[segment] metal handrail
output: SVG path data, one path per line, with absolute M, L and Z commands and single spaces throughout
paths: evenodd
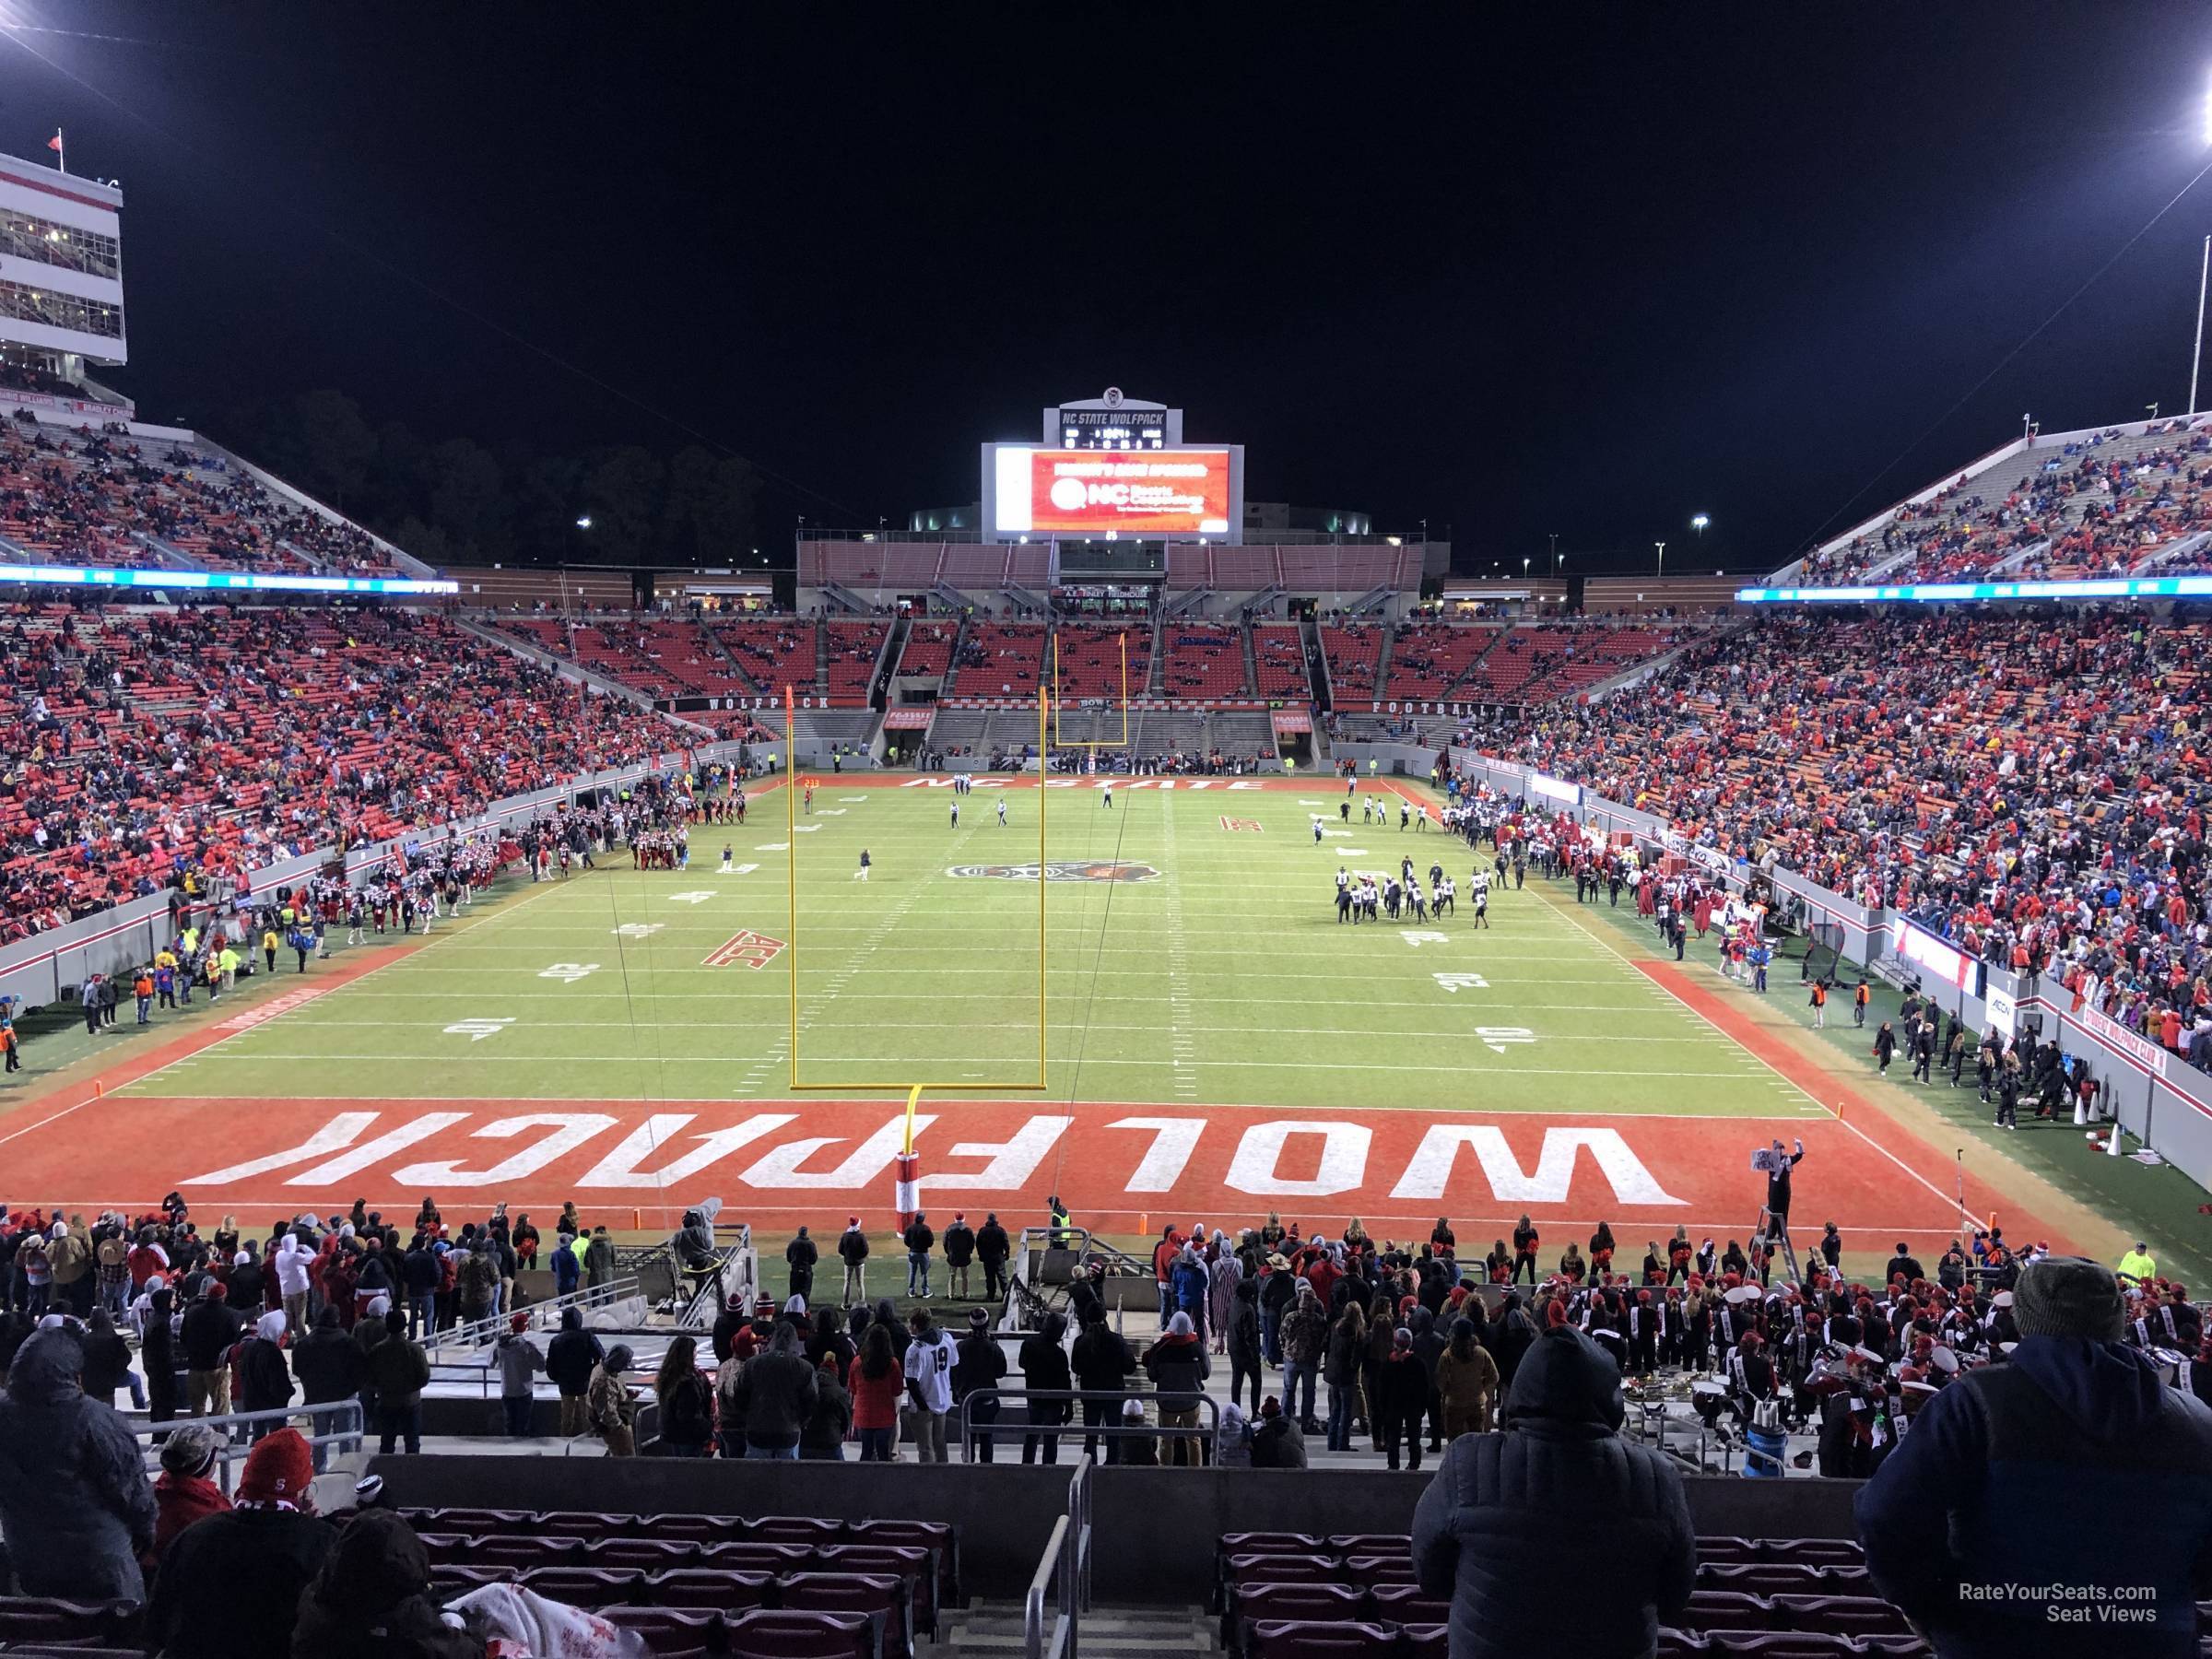
M 1094 1465 L 1087 1455 L 1078 1460 L 1069 1486 L 1066 1512 L 1056 1521 L 1026 1593 L 1024 1609 L 1024 1659 L 1077 1659 L 1080 1616 L 1089 1610 Z M 1046 1592 L 1056 1591 L 1054 1613 L 1048 1631 L 1044 1615 Z
M 235 1428 L 267 1424 L 281 1427 L 299 1417 L 324 1418 L 333 1421 L 332 1432 L 303 1435 L 311 1448 L 333 1447 L 341 1453 L 364 1450 L 364 1412 L 359 1397 L 348 1396 L 335 1400 L 215 1417 L 171 1418 L 160 1422 L 130 1423 L 134 1438 L 147 1443 L 142 1454 L 149 1475 L 159 1471 L 160 1443 L 169 1434 L 190 1424 L 218 1430 L 217 1462 L 219 1488 L 228 1495 L 232 1489 L 231 1465 L 242 1463 L 251 1452 L 254 1437 L 229 1432 Z
M 1028 1419 L 1001 1429 L 995 1420 L 980 1426 L 973 1422 L 971 1407 L 978 1399 L 1124 1402 L 1130 1400 L 1156 1401 L 1165 1397 L 1159 1390 L 1042 1390 L 989 1388 L 973 1390 L 960 1401 L 959 1430 L 962 1463 L 972 1461 L 972 1440 L 986 1435 L 995 1443 L 1001 1433 L 1009 1436 L 1051 1433 L 1056 1436 L 1105 1438 L 1147 1436 L 1160 1440 L 1218 1436 L 1220 1406 L 1210 1395 L 1202 1393 L 1195 1397 L 1206 1418 L 1202 1425 L 1189 1428 L 1160 1427 L 1157 1422 L 1132 1426 L 1117 1422 L 1086 1426 L 1072 1418 L 1066 1423 L 1041 1424 Z
M 711 1325 L 724 1306 L 735 1300 L 749 1307 L 759 1290 L 759 1269 L 748 1223 L 735 1227 L 733 1242 L 717 1248 L 712 1274 L 688 1269 L 678 1259 L 676 1265 L 679 1286 L 689 1277 L 698 1279 L 687 1302 L 677 1311 L 677 1323 L 680 1328 L 694 1329 Z M 718 1226 L 717 1233 L 727 1230 Z
M 551 1328 L 558 1328 L 559 1312 L 570 1307 L 584 1309 L 642 1295 L 641 1280 L 631 1277 L 613 1280 L 598 1287 L 587 1287 L 477 1320 L 456 1324 L 426 1336 L 425 1348 L 434 1351 L 446 1347 L 482 1347 L 511 1330 L 512 1314 L 524 1313 L 532 1323 L 525 1328 L 535 1329 L 543 1316 L 553 1315 Z

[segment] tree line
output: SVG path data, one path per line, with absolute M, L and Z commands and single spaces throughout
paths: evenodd
M 748 461 L 693 444 L 663 455 L 638 445 L 616 445 L 573 454 L 544 453 L 518 436 L 485 445 L 466 436 L 430 441 L 397 419 L 372 426 L 353 398 L 335 389 L 321 389 L 238 410 L 217 436 L 248 458 L 435 566 L 535 563 L 665 567 L 756 565 L 758 473 Z

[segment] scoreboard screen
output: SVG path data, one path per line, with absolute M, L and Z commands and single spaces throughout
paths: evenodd
M 1228 535 L 1235 522 L 1231 451 L 1226 448 L 1131 449 L 1077 448 L 1051 449 L 1013 444 L 989 446 L 986 490 L 993 503 L 992 529 L 998 534 L 1161 536 Z

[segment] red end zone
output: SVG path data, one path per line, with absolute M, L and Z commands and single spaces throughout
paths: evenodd
M 1628 1248 L 1684 1225 L 1694 1238 L 1747 1237 L 1764 1194 L 1747 1157 L 1773 1135 L 1806 1140 L 1794 1231 L 1807 1240 L 1834 1218 L 1860 1251 L 1947 1241 L 1959 1228 L 1956 1198 L 1835 1121 L 1292 1111 L 1251 1107 L 1029 1103 L 925 1100 L 918 1143 L 928 1206 L 1037 1216 L 1056 1191 L 1084 1224 L 1124 1232 L 1193 1220 L 1236 1221 L 1269 1212 L 1328 1231 L 1356 1214 L 1373 1230 L 1425 1230 L 1440 1214 L 1478 1230 L 1506 1231 L 1523 1212 L 1563 1233 L 1610 1221 Z M 9 1195 L 69 1207 L 150 1207 L 173 1186 L 199 1207 L 243 1212 L 249 1220 L 366 1201 L 388 1211 L 414 1206 L 425 1193 L 548 1209 L 571 1197 L 587 1212 L 636 1212 L 656 1224 L 711 1194 L 741 1218 L 825 1223 L 842 1212 L 887 1221 L 903 1108 L 886 1100 L 716 1102 L 314 1100 L 245 1110 L 234 1100 L 107 1098 L 15 1134 L 7 1153 Z M 1984 1215 L 1995 1201 L 1970 1181 L 1967 1206 Z

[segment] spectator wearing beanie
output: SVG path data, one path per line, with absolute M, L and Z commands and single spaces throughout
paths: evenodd
M 82 1347 L 76 1335 L 64 1327 L 32 1331 L 7 1362 L 6 1394 L 0 1396 L 0 1533 L 5 1535 L 18 1594 L 88 1602 L 144 1599 L 144 1585 L 136 1559 L 153 1541 L 158 1512 L 137 1443 L 113 1407 L 88 1397 L 81 1389 Z
M 1982 1659 L 1982 1655 L 2193 1655 L 2196 1650 L 2195 1597 L 2212 1585 L 2204 1570 L 2212 1549 L 2212 1407 L 2165 1384 L 2148 1358 L 2123 1343 L 2124 1302 L 2113 1271 L 2086 1258 L 2046 1257 L 2019 1273 L 2011 1311 L 2021 1338 L 2007 1361 L 1965 1371 L 1915 1412 L 1912 1429 L 1856 1498 L 1857 1525 L 1875 1585 L 1928 1635 L 1941 1659 Z M 1969 1586 L 2018 1583 L 2066 1587 L 2076 1607 L 2100 1601 L 2155 1615 L 2155 1625 L 2050 1624 L 2043 1602 L 1969 1599 Z
M 239 1484 L 235 1506 L 180 1532 L 171 1546 L 146 1615 L 144 1639 L 148 1652 L 163 1653 L 170 1659 L 288 1659 L 300 1598 L 337 1541 L 335 1528 L 314 1514 L 312 1488 L 314 1477 L 310 1448 L 297 1430 L 286 1428 L 265 1438 L 249 1453 Z
M 142 1567 L 155 1569 L 177 1535 L 194 1523 L 230 1510 L 231 1504 L 212 1478 L 220 1444 L 215 1430 L 192 1422 L 171 1432 L 162 1443 L 159 1460 L 162 1472 L 154 1484 L 157 1516 L 153 1545 L 142 1559 Z

